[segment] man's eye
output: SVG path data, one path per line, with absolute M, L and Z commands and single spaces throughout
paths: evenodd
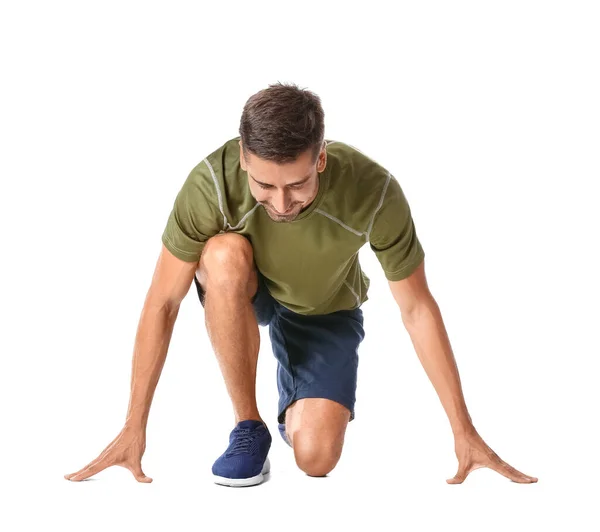
M 293 190 L 303 188 L 304 184 L 305 183 L 301 183 L 303 184 L 289 186 L 288 188 L 295 189 Z M 274 188 L 271 186 L 267 186 L 260 184 L 259 183 L 259 187 L 263 189 L 269 189 Z

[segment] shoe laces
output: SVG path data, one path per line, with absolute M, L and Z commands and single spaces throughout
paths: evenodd
M 228 452 L 228 456 L 231 456 L 250 452 L 252 445 L 258 434 L 257 430 L 243 429 L 235 429 L 235 439 L 233 444 L 231 448 Z

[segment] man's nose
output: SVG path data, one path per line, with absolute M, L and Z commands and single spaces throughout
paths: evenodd
M 273 198 L 272 203 L 275 210 L 281 214 L 285 213 L 289 208 L 290 206 L 289 201 L 282 195 L 278 195 Z

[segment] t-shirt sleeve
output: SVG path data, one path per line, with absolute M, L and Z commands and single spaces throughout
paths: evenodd
M 162 235 L 162 241 L 166 248 L 176 257 L 187 262 L 198 262 L 207 240 L 220 232 L 223 228 L 223 217 L 218 206 L 215 185 L 204 162 L 200 162 L 190 173 L 177 195 Z
M 390 281 L 396 281 L 406 278 L 417 268 L 424 258 L 425 253 L 417 235 L 409 204 L 398 181 L 391 174 L 380 206 L 375 215 L 369 237 L 370 246 L 376 255 L 383 269 L 386 278 Z

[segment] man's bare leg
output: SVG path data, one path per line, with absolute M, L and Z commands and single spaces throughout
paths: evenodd
M 290 405 L 286 410 L 285 421 L 286 433 L 292 445 L 296 462 L 299 468 L 310 476 L 324 476 L 334 469 L 341 457 L 345 434 L 351 413 L 346 407 L 332 400 L 325 398 L 301 398 Z
M 226 387 L 232 402 L 236 424 L 242 420 L 253 419 L 263 421 L 258 411 L 256 399 L 256 372 L 260 340 L 258 325 L 251 301 L 258 288 L 258 279 L 254 266 L 253 251 L 250 242 L 243 236 L 233 233 L 225 233 L 210 238 L 204 248 L 196 275 L 205 293 L 205 320 L 207 331 L 225 381 Z

